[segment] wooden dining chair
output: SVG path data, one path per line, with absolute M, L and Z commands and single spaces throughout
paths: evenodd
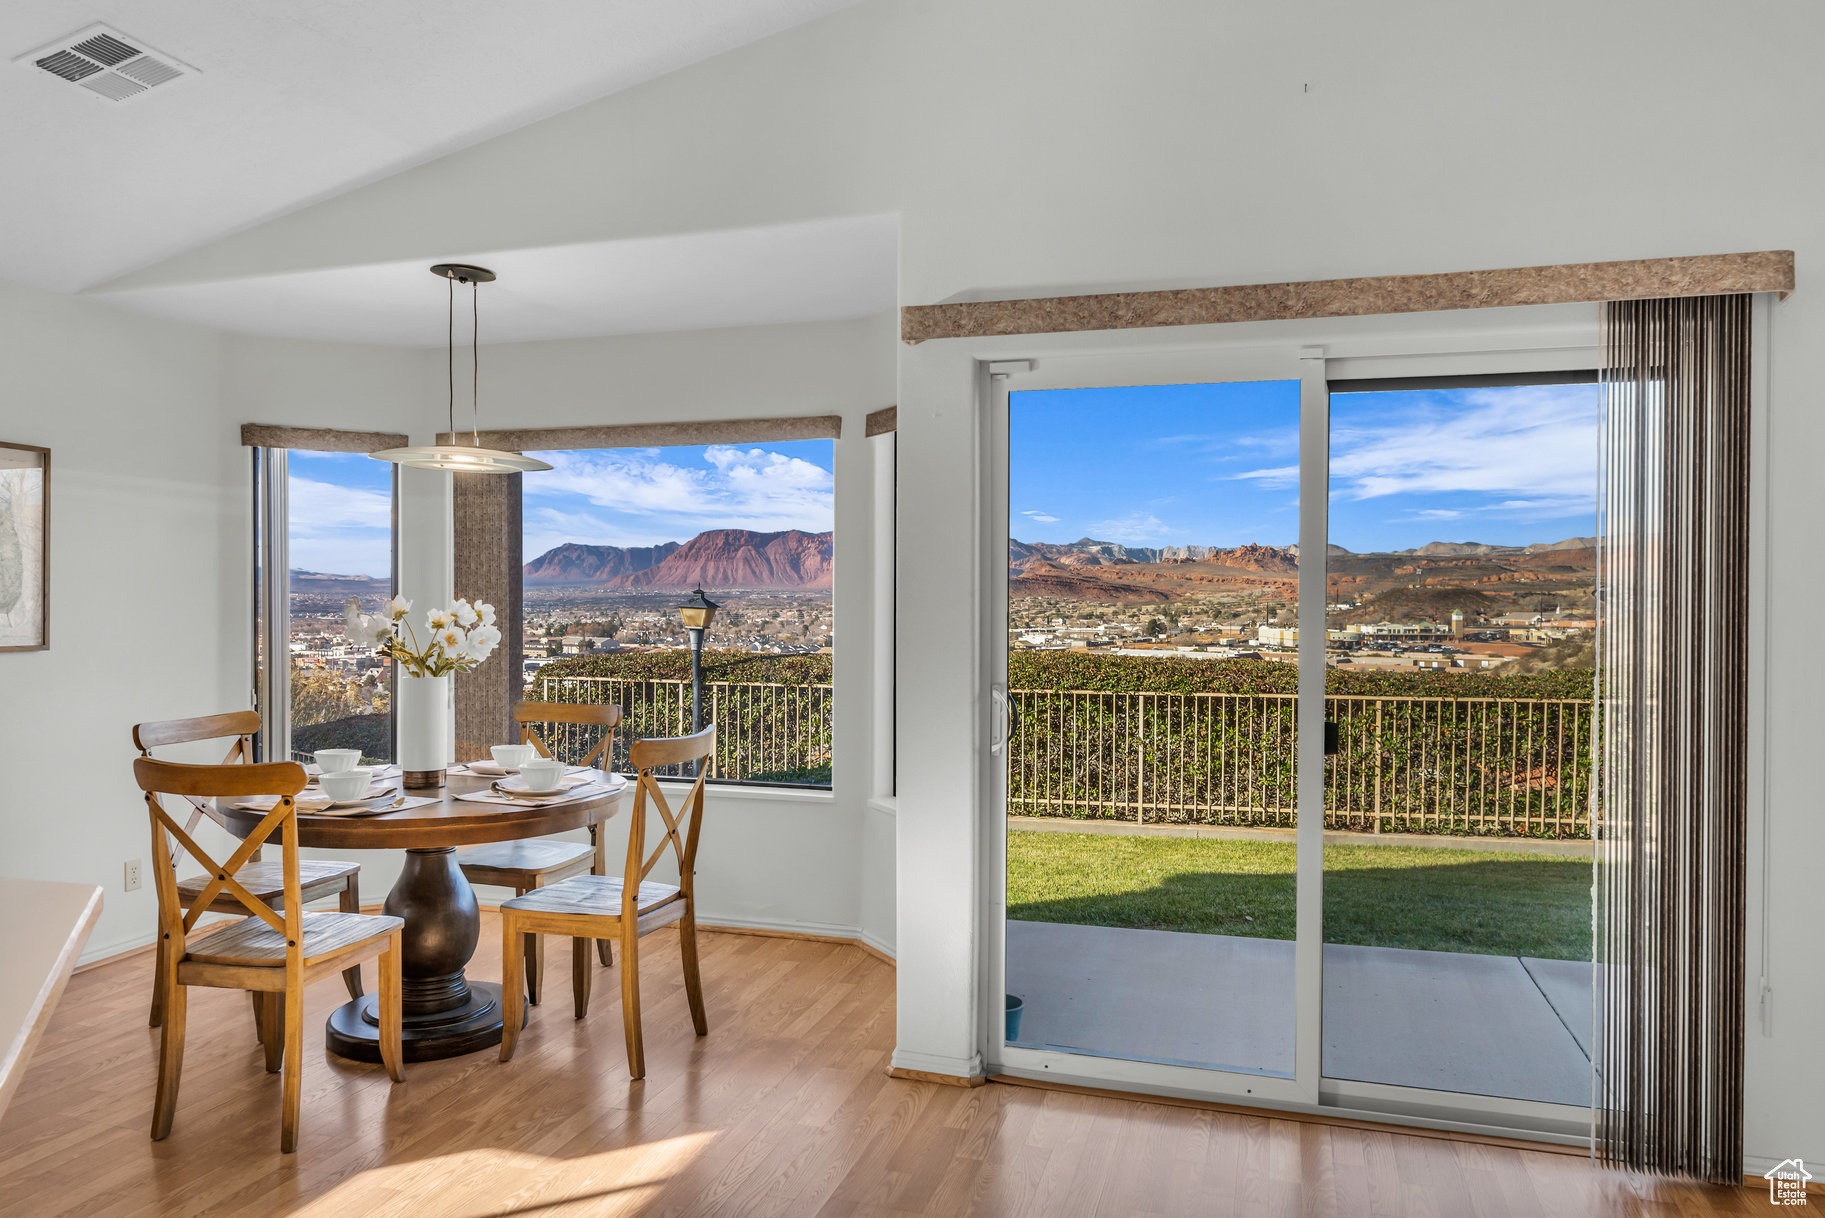
M 253 762 L 252 737 L 261 728 L 259 713 L 249 710 L 184 719 L 139 723 L 132 728 L 134 743 L 143 757 L 150 757 L 153 748 L 234 737 L 221 765 Z M 332 860 L 299 862 L 302 899 L 307 902 L 332 895 L 338 895 L 341 912 L 359 913 L 359 864 Z M 276 910 L 283 897 L 282 868 L 278 863 L 263 861 L 257 849 L 235 878 L 240 885 Z M 162 953 L 155 974 L 149 1026 L 161 1026 L 165 1004 Z M 179 900 L 188 908 L 208 885 L 211 876 L 197 875 L 178 881 Z M 351 998 L 360 999 L 364 994 L 359 965 L 353 965 L 343 974 Z M 205 800 L 190 800 L 194 808 L 185 830 L 192 835 L 207 812 Z M 240 903 L 226 894 L 216 897 L 211 912 L 240 913 Z M 260 1010 L 256 1002 L 256 1029 L 264 1039 Z
M 307 784 L 303 768 L 296 763 L 189 765 L 141 757 L 134 762 L 134 773 L 149 808 L 159 917 L 159 959 L 166 1002 L 151 1137 L 161 1141 L 171 1130 L 183 1058 L 188 986 L 249 990 L 264 1008 L 266 1070 L 283 1071 L 281 1153 L 296 1151 L 303 1050 L 303 990 L 313 980 L 378 955 L 380 1052 L 391 1080 L 402 1082 L 401 917 L 343 912 L 306 912 L 303 907 L 295 797 Z M 167 810 L 160 795 L 199 799 L 277 796 L 273 806 L 224 862 L 213 858 Z M 277 910 L 237 880 L 254 852 L 277 835 L 283 906 Z M 180 899 L 173 856 L 179 850 L 190 855 L 210 877 L 196 900 L 187 904 Z M 198 929 L 199 918 L 213 910 L 220 895 L 236 900 L 245 916 Z
M 457 863 L 471 883 L 512 888 L 516 897 L 571 876 L 588 873 L 607 875 L 605 839 L 596 824 L 589 825 L 590 844 L 551 839 L 526 839 L 482 845 L 462 851 L 457 856 Z M 520 702 L 512 712 L 520 728 L 521 744 L 532 744 L 541 756 L 552 757 L 551 748 L 538 732 L 537 725 L 552 723 L 602 727 L 602 737 L 578 764 L 589 766 L 612 764 L 612 743 L 623 712 L 618 705 Z M 527 935 L 523 950 L 528 993 L 533 1004 L 540 1002 L 543 967 L 543 941 L 539 935 Z M 596 947 L 603 966 L 613 963 L 609 941 L 601 940 Z
M 573 937 L 573 993 L 577 1020 L 587 1014 L 592 971 L 588 939 L 618 938 L 621 948 L 621 987 L 624 1030 L 631 1078 L 645 1077 L 638 975 L 637 939 L 661 927 L 678 921 L 687 1001 L 696 1035 L 708 1034 L 699 972 L 694 901 L 694 868 L 703 816 L 705 765 L 697 765 L 697 774 L 676 815 L 655 778 L 654 769 L 712 757 L 717 727 L 713 724 L 690 736 L 637 741 L 630 749 L 630 762 L 639 773 L 623 876 L 577 875 L 502 903 L 504 978 L 502 989 L 504 1031 L 499 1060 L 511 1059 L 524 1018 L 524 998 L 517 936 L 530 933 L 563 934 Z M 675 886 L 645 880 L 669 846 L 678 864 L 679 881 Z M 652 852 L 646 852 L 646 804 L 650 798 L 665 828 Z

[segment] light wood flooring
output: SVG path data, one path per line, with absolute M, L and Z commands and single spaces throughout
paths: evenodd
M 571 1020 L 566 944 L 549 945 L 554 972 L 512 1063 L 498 1064 L 493 1053 L 407 1066 L 407 1082 L 393 1087 L 380 1069 L 325 1056 L 320 1030 L 326 1010 L 346 997 L 339 979 L 311 987 L 299 1153 L 278 1154 L 279 1076 L 264 1072 L 244 994 L 196 990 L 174 1132 L 163 1144 L 148 1140 L 157 1040 L 145 1024 L 152 962 L 147 953 L 74 977 L 0 1128 L 0 1211 L 8 1215 L 734 1215 L 1257 1215 L 1700 1215 L 1762 1212 L 1765 1193 L 1651 1181 L 1594 1169 L 1580 1157 L 1003 1085 L 969 1089 L 888 1079 L 885 1072 L 893 1039 L 893 967 L 852 946 L 727 934 L 704 934 L 702 964 L 711 1033 L 693 1037 L 679 977 L 677 934 L 668 928 L 642 941 L 648 1079 L 627 1080 L 614 978 L 599 978 L 589 1020 Z M 487 914 L 474 975 L 498 977 L 498 919 Z

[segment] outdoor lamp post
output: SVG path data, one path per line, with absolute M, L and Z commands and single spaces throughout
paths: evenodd
M 702 728 L 702 701 L 703 687 L 701 658 L 705 631 L 710 627 L 719 605 L 707 599 L 700 586 L 694 590 L 690 599 L 678 607 L 682 620 L 690 634 L 692 653 L 692 704 L 691 733 L 695 733 Z

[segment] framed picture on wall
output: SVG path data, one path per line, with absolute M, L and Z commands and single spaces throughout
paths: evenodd
M 47 649 L 48 645 L 48 596 L 50 452 L 47 448 L 0 442 L 0 652 Z

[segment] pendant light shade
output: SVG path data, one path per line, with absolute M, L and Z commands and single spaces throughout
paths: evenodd
M 521 454 L 481 447 L 476 422 L 479 412 L 479 321 L 476 292 L 477 284 L 494 281 L 496 274 L 485 268 L 462 264 L 436 264 L 430 271 L 449 282 L 448 368 L 449 376 L 449 423 L 452 443 L 387 449 L 371 453 L 372 458 L 414 468 L 477 473 L 507 473 L 551 470 L 551 464 Z M 469 285 L 472 296 L 472 444 L 455 444 L 454 405 L 454 294 L 457 283 Z

